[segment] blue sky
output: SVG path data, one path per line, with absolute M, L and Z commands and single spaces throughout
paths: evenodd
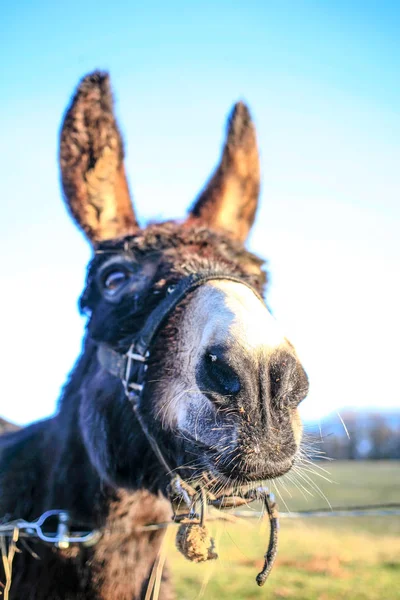
M 111 71 L 120 122 L 127 144 L 127 169 L 141 223 L 151 218 L 182 217 L 218 159 L 226 115 L 237 98 L 248 101 L 257 126 L 263 173 L 261 204 L 249 246 L 268 260 L 272 278 L 269 299 L 274 313 L 298 348 L 311 379 L 311 392 L 302 409 L 307 418 L 318 417 L 344 406 L 400 406 L 397 378 L 399 360 L 400 174 L 400 44 L 399 40 L 400 8 L 398 2 L 271 2 L 267 1 L 229 2 L 72 2 L 19 2 L 0 9 L 0 50 L 3 58 L 0 78 L 2 202 L 2 294 L 0 315 L 2 382 L 0 414 L 21 423 L 52 414 L 62 385 L 80 350 L 85 321 L 75 309 L 91 250 L 68 216 L 61 200 L 57 163 L 57 136 L 62 114 L 79 78 L 96 67 Z

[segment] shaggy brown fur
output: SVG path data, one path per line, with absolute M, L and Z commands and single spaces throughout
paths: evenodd
M 96 72 L 83 79 L 66 113 L 62 129 L 60 143 L 60 162 L 63 187 L 67 204 L 73 216 L 91 240 L 96 241 L 104 239 L 110 239 L 133 232 L 138 226 L 133 212 L 123 163 L 124 155 L 123 142 L 114 116 L 112 96 L 108 74 Z
M 233 108 L 228 124 L 227 137 L 220 162 L 215 172 L 191 210 L 192 219 L 187 220 L 189 225 L 195 220 L 200 220 L 205 224 L 224 230 L 233 237 L 244 242 L 254 221 L 259 194 L 260 182 L 260 168 L 255 129 L 247 106 L 240 101 Z

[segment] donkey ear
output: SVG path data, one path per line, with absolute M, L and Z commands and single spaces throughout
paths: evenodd
M 191 209 L 187 223 L 192 224 L 197 221 L 216 229 L 224 230 L 237 240 L 244 242 L 253 223 L 257 206 L 260 184 L 260 170 L 255 128 L 248 109 L 244 103 L 240 102 L 234 106 L 228 121 L 226 140 L 218 167 Z
M 65 116 L 61 131 L 60 142 L 60 163 L 62 184 L 66 202 L 75 220 L 92 243 L 133 233 L 138 227 L 131 201 L 123 163 L 124 155 L 123 144 L 113 111 L 113 101 L 108 73 L 96 72 L 86 76 L 80 83 Z

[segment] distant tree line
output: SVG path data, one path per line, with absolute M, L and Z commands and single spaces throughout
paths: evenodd
M 329 457 L 336 459 L 348 459 L 352 460 L 369 459 L 373 460 L 392 459 L 400 459 L 400 411 L 380 413 L 376 412 L 346 411 L 341 413 L 345 428 L 337 415 L 332 415 L 323 421 L 316 432 L 313 427 L 312 437 L 316 445 Z

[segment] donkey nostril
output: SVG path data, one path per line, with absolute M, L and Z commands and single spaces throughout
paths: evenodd
M 239 378 L 235 372 L 224 360 L 220 358 L 213 352 L 205 354 L 204 361 L 206 374 L 212 389 L 211 390 L 223 395 L 230 395 L 237 394 L 240 390 L 240 382 Z
M 237 394 L 241 388 L 240 380 L 234 369 L 229 365 L 224 357 L 224 352 L 222 348 L 218 347 L 213 347 L 207 351 L 200 362 L 196 377 L 198 386 L 202 391 L 209 392 L 213 392 L 219 395 L 230 396 Z
M 269 367 L 270 389 L 270 397 L 273 402 L 277 402 L 279 407 L 290 405 L 290 406 L 295 407 L 304 399 L 308 391 L 308 378 L 303 368 L 295 356 L 277 354 L 271 362 Z

